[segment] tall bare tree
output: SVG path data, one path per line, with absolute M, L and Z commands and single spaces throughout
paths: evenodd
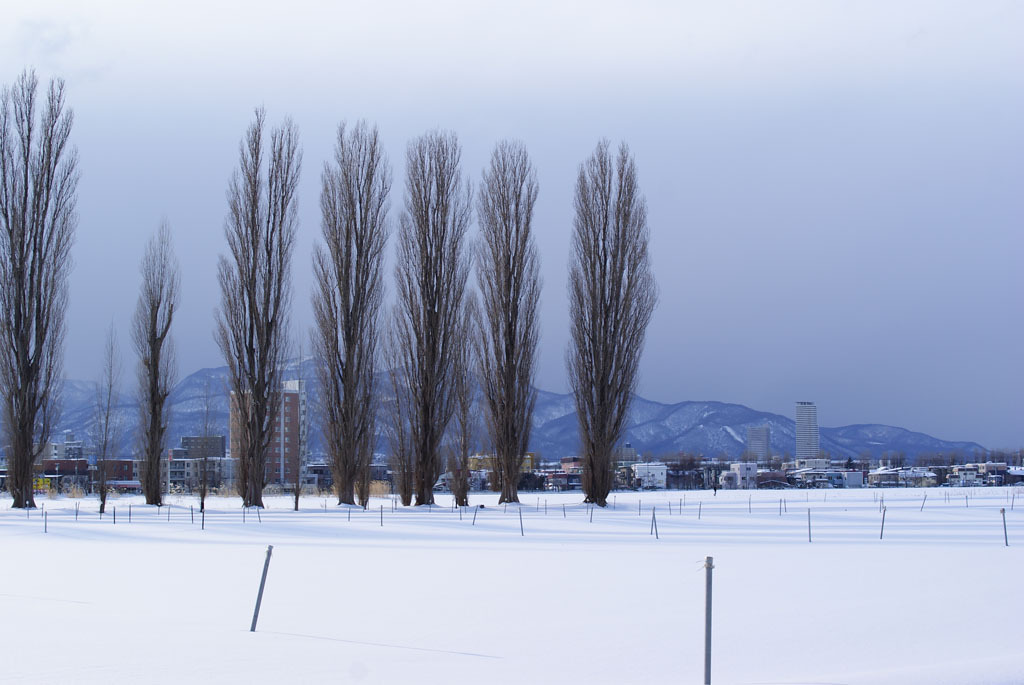
M 453 436 L 449 446 L 448 469 L 450 476 L 449 485 L 457 506 L 468 506 L 470 453 L 477 435 L 477 421 L 473 409 L 475 385 L 473 375 L 475 364 L 475 348 L 473 342 L 478 323 L 478 317 L 475 297 L 468 295 L 464 304 L 462 321 L 460 327 L 454 372 L 454 385 L 455 403 Z
M 138 439 L 139 467 L 140 482 L 147 504 L 162 505 L 160 464 L 165 452 L 166 434 L 169 420 L 167 400 L 176 379 L 176 361 L 170 330 L 179 299 L 180 269 L 174 253 L 169 226 L 163 222 L 147 245 L 140 267 L 142 282 L 132 325 L 132 338 L 139 361 L 137 369 L 140 424 Z
M 400 371 L 409 387 L 409 437 L 414 466 L 414 487 L 417 505 L 433 504 L 433 487 L 443 468 L 440 446 L 454 409 L 453 376 L 463 298 L 470 267 L 470 257 L 464 247 L 465 237 L 471 218 L 471 195 L 468 183 L 463 182 L 460 169 L 461 149 L 454 133 L 435 131 L 414 140 L 408 147 L 404 210 L 401 216 L 396 265 L 397 299 L 396 333 L 401 354 Z
M 3 403 L 2 416 L 8 462 L 8 486 L 15 508 L 35 508 L 32 483 L 33 466 L 59 416 L 66 312 L 68 301 L 67 277 L 71 266 L 70 253 L 77 221 L 78 154 L 69 144 L 74 114 L 65 108 L 64 81 L 51 81 L 40 112 L 36 102 L 38 79 L 33 71 L 25 71 L 12 86 L 0 91 L 0 397 Z
M 604 507 L 613 483 L 613 453 L 621 437 L 637 380 L 637 371 L 647 327 L 657 301 L 657 287 L 649 265 L 646 204 L 638 185 L 636 165 L 626 145 L 622 144 L 614 161 L 607 141 L 601 141 L 590 158 L 579 169 L 575 195 L 575 216 L 569 279 L 571 341 L 567 355 L 568 374 L 575 400 L 584 460 L 582 482 L 587 501 Z
M 354 504 L 354 490 L 365 507 L 369 498 L 369 473 L 376 436 L 375 424 L 377 407 L 374 378 L 384 288 L 382 276 L 384 255 L 388 234 L 387 220 L 391 175 L 376 129 L 361 121 L 350 131 L 339 125 L 333 162 L 326 163 L 322 174 L 321 203 L 323 246 L 317 246 L 312 260 L 316 283 L 312 302 L 316 327 L 313 335 L 321 387 L 322 427 L 332 467 L 334 484 L 339 504 Z
M 287 327 L 291 294 L 290 269 L 297 228 L 297 191 L 301 162 L 297 127 L 287 118 L 280 128 L 271 130 L 269 151 L 264 148 L 265 112 L 259 108 L 240 145 L 239 169 L 234 173 L 228 191 L 229 215 L 224 229 L 231 256 L 221 256 L 217 270 L 223 299 L 217 318 L 216 338 L 228 368 L 233 417 L 232 434 L 237 436 L 239 489 L 245 506 L 263 506 L 262 493 L 266 480 L 266 460 L 281 402 L 281 373 L 288 346 Z
M 112 323 L 108 329 L 105 343 L 101 375 L 95 387 L 94 414 L 94 438 L 96 453 L 96 480 L 100 504 L 99 513 L 104 514 L 107 495 L 107 460 L 116 452 L 121 430 L 120 420 L 115 412 L 121 373 L 120 358 L 115 327 Z
M 482 309 L 479 358 L 481 382 L 487 410 L 487 422 L 502 490 L 498 502 L 518 502 L 518 482 L 530 435 L 536 391 L 533 386 L 538 338 L 537 316 L 540 288 L 538 257 L 532 230 L 533 211 L 538 189 L 535 173 L 523 144 L 507 141 L 498 144 L 492 154 L 489 168 L 484 172 L 477 203 L 481 235 L 478 242 L 477 279 L 481 292 Z

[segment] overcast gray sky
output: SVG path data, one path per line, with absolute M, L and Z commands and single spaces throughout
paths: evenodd
M 0 31 L 0 82 L 11 83 L 25 65 L 66 79 L 82 173 L 67 352 L 68 376 L 93 379 L 107 323 L 116 322 L 125 356 L 143 245 L 163 218 L 171 224 L 185 280 L 175 332 L 182 374 L 223 363 L 210 334 L 219 294 L 214 267 L 224 244 L 225 190 L 237 158 L 237 146 L 255 106 L 265 104 L 271 123 L 289 114 L 300 127 L 305 157 L 300 195 L 301 232 L 294 259 L 295 329 L 309 328 L 310 250 L 319 233 L 318 185 L 339 121 L 365 118 L 378 124 L 394 167 L 393 218 L 401 205 L 405 145 L 434 126 L 455 130 L 462 142 L 464 171 L 475 183 L 496 140 L 510 136 L 525 141 L 537 168 L 541 190 L 535 220 L 544 280 L 539 387 L 565 392 L 566 278 L 575 173 L 601 136 L 628 142 L 635 155 L 649 206 L 654 268 L 662 292 L 641 368 L 640 394 L 661 401 L 716 399 L 792 416 L 794 400 L 816 400 L 822 425 L 879 422 L 994 447 L 1024 446 L 1024 296 L 1020 271 L 1024 229 L 1024 4 L 1011 2 L 541 2 L 537 3 L 290 2 L 5 3 Z

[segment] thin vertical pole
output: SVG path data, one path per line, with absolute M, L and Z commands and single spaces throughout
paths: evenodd
M 380 526 L 383 527 L 383 505 L 380 505 Z
M 194 506 L 190 504 L 190 513 L 191 523 L 194 524 Z
M 521 536 L 525 536 L 525 534 L 523 526 L 522 515 L 522 510 L 520 506 L 519 511 L 519 518 L 521 529 Z
M 44 533 L 48 533 L 48 511 L 47 513 L 44 509 L 43 515 L 44 521 Z M 1005 521 L 1005 517 L 1004 515 L 1004 519 Z
M 925 493 L 923 499 L 921 507 L 919 511 L 923 511 L 923 509 L 927 499 L 927 493 Z
M 205 530 L 205 506 L 201 511 L 201 530 Z
M 78 520 L 79 508 L 79 503 L 77 502 L 76 501 L 75 518 L 76 522 Z
M 705 561 L 706 577 L 706 600 L 705 623 L 705 650 L 704 673 L 704 685 L 711 685 L 711 654 L 712 622 L 712 585 L 713 557 L 707 556 Z
M 782 498 L 780 498 L 779 505 L 779 515 L 781 518 L 783 511 L 783 502 Z
M 116 506 L 114 506 L 113 509 L 113 524 L 111 525 L 116 525 Z
M 479 508 L 480 507 L 475 507 L 474 510 L 474 514 L 473 518 L 472 525 L 475 526 L 475 522 Z
M 1005 508 L 1000 508 L 1000 512 L 1002 516 L 1004 532 L 1004 540 L 1005 546 L 1009 547 L 1008 543 L 1008 539 L 1006 523 Z
M 251 625 L 250 632 L 255 632 L 267 575 L 273 547 L 272 545 L 268 545 L 267 553 L 263 570 L 257 598 Z
M 654 513 L 654 510 L 652 508 L 652 515 L 654 527 L 654 532 L 656 539 L 660 539 L 657 526 L 656 517 Z
M 884 507 L 882 513 L 881 527 L 880 534 L 880 540 L 883 539 L 884 534 L 885 514 L 886 516 L 887 507 Z
M 132 506 L 133 505 L 129 504 L 128 521 L 130 523 L 131 523 L 132 517 Z
M 565 505 L 563 502 L 563 518 L 566 518 L 566 512 Z
M 698 520 L 702 519 L 701 518 L 702 506 L 702 501 L 699 501 L 698 514 Z
M 752 511 L 751 504 L 752 499 L 752 495 L 748 495 L 748 514 L 753 512 Z

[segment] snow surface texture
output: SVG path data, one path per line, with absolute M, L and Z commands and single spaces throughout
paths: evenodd
M 10 509 L 10 497 L 0 497 L 0 638 L 4 654 L 1 681 L 42 683 L 177 682 L 516 683 L 699 683 L 703 677 L 704 556 L 714 556 L 713 683 L 1024 683 L 1020 620 L 1024 604 L 1019 581 L 1024 562 L 1024 489 L 1013 495 L 1011 489 L 940 489 L 615 493 L 614 508 L 590 510 L 577 493 L 523 493 L 522 537 L 518 507 L 496 507 L 496 494 L 473 494 L 470 501 L 486 508 L 453 511 L 445 494 L 434 509 L 392 508 L 392 500 L 374 500 L 368 511 L 334 506 L 331 500 L 305 497 L 295 513 L 287 497 L 269 497 L 267 510 L 241 512 L 239 499 L 211 497 L 203 531 L 195 498 L 172 496 L 170 510 L 145 506 L 137 496 L 111 499 L 101 520 L 96 499 L 40 499 L 46 516 Z M 248 632 L 268 543 L 274 546 L 257 633 Z M 1001 507 L 1006 509 L 1010 548 L 1004 546 Z M 884 539 L 879 539 L 882 495 L 886 509 Z M 652 507 L 656 508 L 658 539 L 650 534 Z M 806 541 L 809 507 L 813 542 Z

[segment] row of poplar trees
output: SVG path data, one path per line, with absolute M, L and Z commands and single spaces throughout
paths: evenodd
M 312 343 L 320 388 L 319 411 L 339 504 L 366 504 L 370 495 L 370 464 L 377 439 L 377 413 L 385 413 L 396 490 L 405 504 L 432 505 L 434 483 L 447 468 L 457 504 L 468 505 L 469 456 L 477 441 L 475 407 L 481 405 L 503 502 L 518 502 L 517 486 L 531 431 L 541 283 L 532 221 L 539 183 L 525 147 L 517 142 L 499 142 L 474 194 L 461 169 L 461 148 L 454 133 L 432 131 L 407 146 L 405 186 L 396 237 L 393 304 L 385 308 L 385 253 L 393 224 L 389 216 L 392 173 L 376 128 L 362 122 L 338 128 L 334 155 L 321 172 L 321 242 L 315 247 Z M 0 378 L 11 490 L 16 507 L 33 507 L 31 468 L 57 417 L 70 251 L 76 223 L 77 153 L 67 145 L 73 116 L 64 106 L 64 82 L 51 81 L 46 103 L 36 114 L 36 77 L 29 71 L 3 93 L 0 105 L 0 335 Z M 567 366 L 579 420 L 586 500 L 604 506 L 613 482 L 614 449 L 622 436 L 648 324 L 658 296 L 649 263 L 646 211 L 633 158 L 624 144 L 614 154 L 604 140 L 578 170 L 569 276 L 569 344 Z M 235 422 L 230 429 L 239 452 L 238 483 L 244 506 L 262 506 L 267 457 L 281 403 L 282 371 L 289 351 L 290 269 L 297 232 L 297 195 L 302 159 L 297 127 L 288 119 L 268 132 L 261 108 L 240 142 L 238 167 L 230 180 L 225 235 L 229 249 L 217 264 L 222 303 L 216 314 L 215 337 L 226 362 Z M 142 283 L 132 331 L 138 366 L 140 480 L 148 503 L 161 503 L 159 466 L 168 424 L 166 401 L 176 375 L 170 330 L 178 299 L 180 275 L 166 223 L 149 242 L 141 266 Z M 106 436 L 110 429 L 116 350 L 111 331 L 105 351 L 104 378 L 97 391 L 97 432 Z M 475 210 L 478 237 L 469 240 Z M 385 384 L 375 371 L 387 368 Z

